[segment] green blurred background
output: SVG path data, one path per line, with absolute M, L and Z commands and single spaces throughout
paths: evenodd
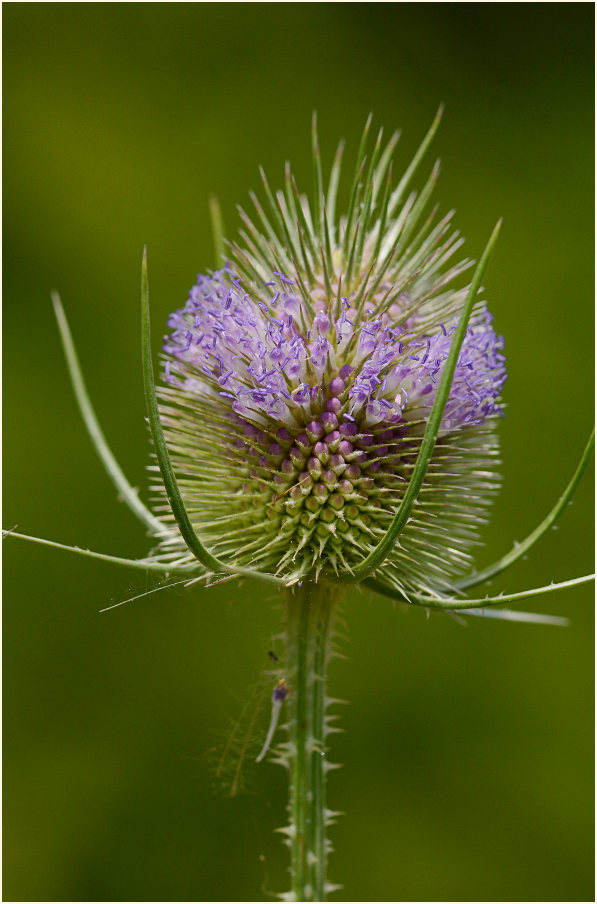
M 501 426 L 505 481 L 478 562 L 487 563 L 534 527 L 567 482 L 587 438 L 592 415 L 593 4 L 17 4 L 4 5 L 4 414 L 5 462 L 4 527 L 125 556 L 142 556 L 149 548 L 143 529 L 115 498 L 76 413 L 49 300 L 52 287 L 61 290 L 97 412 L 127 476 L 145 488 L 148 453 L 140 363 L 139 273 L 142 245 L 148 243 L 156 351 L 170 311 L 183 304 L 197 272 L 213 264 L 207 198 L 218 194 L 230 233 L 238 226 L 235 205 L 259 184 L 258 163 L 279 183 L 289 156 L 303 185 L 310 179 L 309 130 L 311 111 L 318 108 L 324 164 L 329 165 L 341 134 L 353 156 L 368 111 L 389 130 L 403 128 L 396 165 L 406 165 L 442 100 L 447 110 L 434 150 L 445 163 L 436 196 L 445 210 L 454 205 L 469 255 L 478 255 L 500 214 L 505 226 L 485 283 L 498 330 L 505 335 L 509 366 L 506 418 Z M 271 598 L 254 589 L 166 590 L 100 616 L 99 609 L 153 586 L 120 569 L 13 540 L 5 543 L 4 664 L 4 900 L 265 900 L 288 887 L 286 851 L 272 829 L 284 823 L 286 776 L 266 763 L 253 774 L 253 794 L 230 800 L 214 794 L 206 753 L 239 710 L 265 661 L 279 617 Z M 343 883 L 342 900 L 593 900 L 593 588 L 586 587 L 528 603 L 528 608 L 571 616 L 569 630 L 474 620 L 465 629 L 447 617 L 395 610 L 387 600 L 353 592 L 345 604 L 347 660 L 331 664 L 331 693 L 349 700 L 331 756 L 345 767 L 330 777 L 329 806 L 346 812 L 332 833 L 331 880 Z M 491 589 L 523 589 L 592 571 L 592 494 L 588 475 L 559 529 Z

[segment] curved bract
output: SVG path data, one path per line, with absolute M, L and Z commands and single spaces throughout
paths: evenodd
M 154 382 L 151 349 L 147 264 L 147 257 L 144 249 L 142 268 L 142 325 L 143 365 L 145 392 L 151 433 L 163 483 L 171 509 L 187 547 L 197 561 L 209 571 L 216 573 L 233 573 L 240 577 L 250 577 L 280 586 L 285 586 L 285 582 L 269 574 L 229 564 L 218 559 L 209 552 L 198 537 L 188 515 L 170 462 L 170 458 L 164 437 L 159 414 Z
M 102 463 L 118 494 L 136 516 L 149 530 L 155 536 L 163 532 L 164 526 L 143 503 L 135 490 L 129 483 L 108 444 L 99 423 L 87 391 L 69 326 L 58 292 L 53 292 L 51 297 L 74 393 L 83 420 Z

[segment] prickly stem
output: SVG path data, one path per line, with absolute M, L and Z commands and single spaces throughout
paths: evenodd
M 325 901 L 327 844 L 325 835 L 326 821 L 325 781 L 326 773 L 325 747 L 326 671 L 337 591 L 332 585 L 305 580 L 302 584 L 287 592 L 287 680 L 291 690 L 288 697 L 288 762 L 290 774 L 290 823 L 288 831 L 291 853 L 292 899 L 298 901 Z

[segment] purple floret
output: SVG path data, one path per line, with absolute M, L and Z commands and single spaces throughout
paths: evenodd
M 363 420 L 368 427 L 383 423 L 393 424 L 426 417 L 431 409 L 458 319 L 450 323 L 441 322 L 421 335 L 415 315 L 402 322 L 396 305 L 381 316 L 371 308 L 348 319 L 346 298 L 335 321 L 332 312 L 323 305 L 311 315 L 300 296 L 287 292 L 277 293 L 277 307 L 267 296 L 253 297 L 229 267 L 210 276 L 199 276 L 185 307 L 172 315 L 168 323 L 172 331 L 163 348 L 166 354 L 184 365 L 182 383 L 191 392 L 199 379 L 204 391 L 223 390 L 235 414 L 261 424 L 273 419 L 290 426 L 303 425 L 319 415 L 329 396 L 338 399 L 330 408 L 346 421 Z M 442 424 L 443 432 L 478 423 L 501 411 L 498 401 L 506 376 L 502 337 L 495 334 L 486 308 L 474 315 L 462 346 Z M 291 281 L 275 273 L 285 288 Z

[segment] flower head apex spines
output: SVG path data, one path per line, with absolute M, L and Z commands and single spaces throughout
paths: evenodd
M 437 210 L 425 213 L 438 173 L 437 164 L 420 193 L 410 191 L 411 179 L 437 126 L 437 120 L 396 188 L 390 183 L 396 135 L 384 149 L 381 132 L 367 158 L 368 123 L 358 155 L 347 214 L 335 217 L 341 159 L 338 153 L 324 194 L 316 126 L 313 130 L 315 202 L 300 194 L 287 164 L 283 191 L 273 192 L 263 174 L 266 208 L 253 196 L 257 222 L 241 211 L 243 227 L 224 268 L 198 278 L 185 306 L 171 316 L 165 346 L 165 385 L 161 393 L 165 432 L 191 518 L 216 555 L 230 557 L 235 563 L 297 580 L 310 573 L 331 577 L 352 571 L 384 534 L 409 480 L 467 290 L 452 287 L 471 261 L 452 262 L 463 241 L 451 228 L 451 213 L 436 222 Z M 463 572 L 488 501 L 498 485 L 493 472 L 496 453 L 495 418 L 502 413 L 499 397 L 506 376 L 502 339 L 496 335 L 484 302 L 477 302 L 460 352 L 435 451 L 412 518 L 379 573 L 400 590 L 428 591 Z M 174 533 L 161 547 L 162 555 L 185 555 Z M 167 519 L 167 505 L 161 504 L 160 514 Z

